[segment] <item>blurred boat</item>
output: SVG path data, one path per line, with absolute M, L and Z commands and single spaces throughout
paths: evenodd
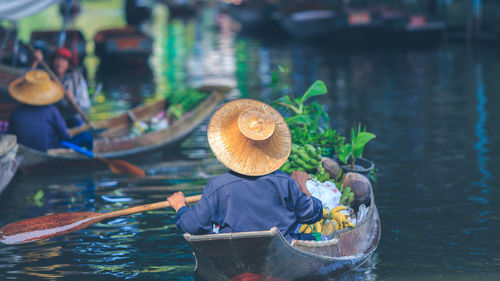
M 7 28 L 0 26 L 0 64 L 7 65 L 14 67 L 23 67 L 27 66 L 30 62 L 30 53 L 28 49 L 18 40 L 17 35 L 17 31 L 15 27 L 11 27 Z
M 15 135 L 0 135 L 0 194 L 2 193 L 11 180 L 15 174 L 22 158 L 17 156 L 18 146 L 16 140 L 17 140 Z
M 18 78 L 22 77 L 24 73 L 24 69 L 18 68 L 13 67 L 2 64 L 0 64 L 0 120 L 8 120 L 12 111 L 19 103 L 13 99 L 8 93 L 8 87 L 11 82 Z
M 125 65 L 143 66 L 147 65 L 148 58 L 152 54 L 153 46 L 153 39 L 149 36 L 141 31 L 137 27 L 131 26 L 127 26 L 127 27 L 102 30 L 97 33 L 94 38 L 96 55 L 101 59 L 101 63 L 118 66 L 121 67 Z
M 203 1 L 199 0 L 156 0 L 159 2 L 167 6 L 169 11 L 169 18 L 176 17 L 188 17 L 196 15 L 199 12 L 203 5 Z
M 116 117 L 94 122 L 92 122 L 92 128 L 99 136 L 93 142 L 93 152 L 104 158 L 127 158 L 139 156 L 143 156 L 148 153 L 176 145 L 189 136 L 217 107 L 231 89 L 223 86 L 205 86 L 197 89 L 201 92 L 207 92 L 207 97 L 193 109 L 183 115 L 181 119 L 163 128 L 138 135 L 131 134 L 133 126 L 136 122 L 148 120 L 166 110 L 167 104 L 164 99 L 151 104 L 137 107 Z M 20 168 L 31 170 L 42 166 L 45 168 L 64 167 L 82 164 L 86 165 L 99 162 L 66 149 L 56 149 L 45 152 L 39 151 L 20 145 L 19 153 L 25 157 Z M 70 134 L 75 134 L 89 129 L 88 124 L 81 127 L 69 129 Z
M 295 37 L 304 39 L 309 38 L 316 38 L 324 36 L 332 35 L 336 29 L 335 22 L 336 14 L 332 6 L 329 6 L 325 1 L 289 1 L 285 0 L 280 3 L 279 17 L 281 24 L 288 33 Z
M 73 54 L 73 59 L 72 63 L 76 65 L 80 64 L 84 59 L 86 55 L 86 40 L 82 32 L 78 30 L 72 29 L 66 30 L 32 31 L 30 41 L 33 46 L 38 49 L 41 49 L 47 61 L 50 59 L 54 51 L 60 47 L 63 46 L 69 49 Z
M 261 29 L 264 31 L 269 28 L 278 24 L 277 6 L 276 1 L 266 0 L 234 0 L 227 3 L 227 9 L 231 17 L 236 21 L 241 24 L 241 28 L 244 30 L 252 30 Z
M 393 40 L 397 40 L 401 42 L 414 43 L 412 44 L 421 43 L 428 44 L 438 42 L 442 39 L 446 28 L 444 22 L 434 19 L 431 17 L 424 14 L 417 14 L 404 14 L 396 19 L 385 21 L 385 26 L 387 34 Z
M 282 281 L 291 280 L 331 280 L 355 269 L 367 260 L 376 249 L 380 239 L 381 227 L 379 216 L 372 192 L 371 203 L 365 216 L 357 223 L 355 228 L 343 229 L 333 233 L 329 240 L 315 241 L 293 240 L 290 245 L 276 227 L 266 231 L 198 235 L 184 234 L 184 237 L 192 248 L 196 259 L 195 273 L 200 280 L 278 280 Z
M 126 21 L 128 25 L 137 25 L 143 22 L 151 19 L 153 0 L 125 0 L 125 15 Z

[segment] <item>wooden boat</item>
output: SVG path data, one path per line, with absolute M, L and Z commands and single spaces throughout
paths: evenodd
M 162 111 L 166 109 L 166 100 L 161 100 L 149 105 L 140 106 L 118 116 L 92 123 L 93 131 L 100 131 L 99 138 L 94 139 L 93 152 L 104 158 L 130 158 L 178 144 L 192 133 L 217 107 L 231 89 L 223 86 L 204 86 L 197 90 L 208 93 L 207 97 L 195 108 L 185 114 L 182 119 L 171 124 L 165 129 L 155 131 L 136 136 L 130 136 L 131 128 L 134 122 L 148 120 Z M 95 163 L 99 162 L 66 149 L 56 149 L 42 152 L 20 145 L 19 153 L 25 157 L 20 168 L 32 170 L 36 167 L 65 167 L 72 164 Z M 88 129 L 88 125 L 69 130 L 71 135 Z
M 101 62 L 110 65 L 118 65 L 122 66 L 126 64 L 143 65 L 147 65 L 147 61 L 153 50 L 153 39 L 133 26 L 129 26 L 121 28 L 101 30 L 94 37 L 96 55 L 101 59 Z
M 0 25 L 0 42 L 2 42 L 0 48 L 0 64 L 3 64 L 13 66 L 13 67 L 18 66 L 24 67 L 29 65 L 30 61 L 30 53 L 28 49 L 19 41 L 17 37 L 18 33 L 16 27 L 6 28 Z
M 81 31 L 72 29 L 70 29 L 63 31 L 57 30 L 32 31 L 30 39 L 31 44 L 37 48 L 41 48 L 45 56 L 47 56 L 47 62 L 51 55 L 61 44 L 67 48 L 75 55 L 73 63 L 76 65 L 83 61 L 86 55 L 86 39 Z
M 11 180 L 15 174 L 19 165 L 21 158 L 17 156 L 18 145 L 17 144 L 15 135 L 1 135 L 0 138 L 0 194 L 2 193 Z
M 241 24 L 241 28 L 244 30 L 254 30 L 263 28 L 268 29 L 276 24 L 277 17 L 276 16 L 277 8 L 276 4 L 269 0 L 244 0 L 242 1 L 229 1 L 227 5 L 228 12 L 233 19 Z
M 8 93 L 8 87 L 11 82 L 16 79 L 23 76 L 24 72 L 23 69 L 13 67 L 2 64 L 0 64 L 0 120 L 8 120 L 10 114 L 14 108 L 18 105 L 18 102 L 13 99 Z
M 336 28 L 335 24 L 336 14 L 333 8 L 319 1 L 306 1 L 308 2 L 296 1 L 292 2 L 286 1 L 280 9 L 280 22 L 286 31 L 293 36 L 301 39 L 322 37 L 322 40 L 326 38 L 322 36 L 332 35 Z
M 381 231 L 380 221 L 372 191 L 371 204 L 365 217 L 358 222 L 355 228 L 345 229 L 335 232 L 328 240 L 320 241 L 313 241 L 293 240 L 290 245 L 276 227 L 267 231 L 198 235 L 184 234 L 184 237 L 192 248 L 196 259 L 195 274 L 202 280 L 310 280 L 314 278 L 328 278 L 337 277 L 356 268 L 366 261 L 375 250 L 379 242 Z

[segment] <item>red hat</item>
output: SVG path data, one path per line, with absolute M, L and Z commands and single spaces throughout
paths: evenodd
M 58 56 L 65 58 L 69 61 L 72 62 L 72 54 L 70 50 L 64 47 L 61 47 L 56 50 L 53 55 L 54 58 Z

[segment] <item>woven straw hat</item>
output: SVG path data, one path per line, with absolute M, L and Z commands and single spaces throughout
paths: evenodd
M 55 103 L 63 97 L 64 93 L 62 86 L 51 80 L 49 76 L 45 71 L 39 70 L 33 70 L 27 72 L 23 78 L 19 78 L 13 81 L 9 86 L 9 92 L 12 97 L 21 103 L 33 105 L 47 105 Z
M 226 104 L 216 111 L 210 121 L 208 128 L 208 141 L 211 149 L 219 161 L 231 170 L 244 175 L 257 176 L 268 174 L 280 168 L 285 162 L 289 156 L 291 148 L 291 134 L 287 124 L 279 112 L 270 106 L 262 102 L 249 99 L 239 99 Z

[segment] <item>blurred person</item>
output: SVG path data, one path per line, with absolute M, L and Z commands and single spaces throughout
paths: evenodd
M 74 102 L 87 116 L 91 105 L 88 90 L 88 85 L 82 73 L 72 62 L 73 55 L 70 50 L 64 47 L 60 47 L 54 52 L 51 58 L 51 66 L 54 72 L 61 81 L 67 94 L 55 105 L 60 111 L 65 121 L 68 128 L 72 128 L 82 125 L 84 121 L 70 100 L 72 98 Z M 73 137 L 72 142 L 78 145 L 92 149 L 92 143 L 93 139 L 89 132 L 84 132 Z M 38 49 L 34 54 L 35 60 L 33 63 L 32 68 L 36 68 L 40 62 L 44 60 L 43 53 Z
M 52 81 L 46 72 L 39 70 L 31 70 L 26 73 L 25 76 L 14 81 L 9 86 L 9 93 L 13 98 L 22 103 L 12 113 L 10 117 L 7 133 L 16 134 L 18 143 L 33 149 L 46 152 L 48 149 L 59 148 L 62 140 L 68 140 L 72 139 L 68 133 L 63 117 L 54 104 L 61 100 L 64 95 L 64 90 L 59 84 Z

